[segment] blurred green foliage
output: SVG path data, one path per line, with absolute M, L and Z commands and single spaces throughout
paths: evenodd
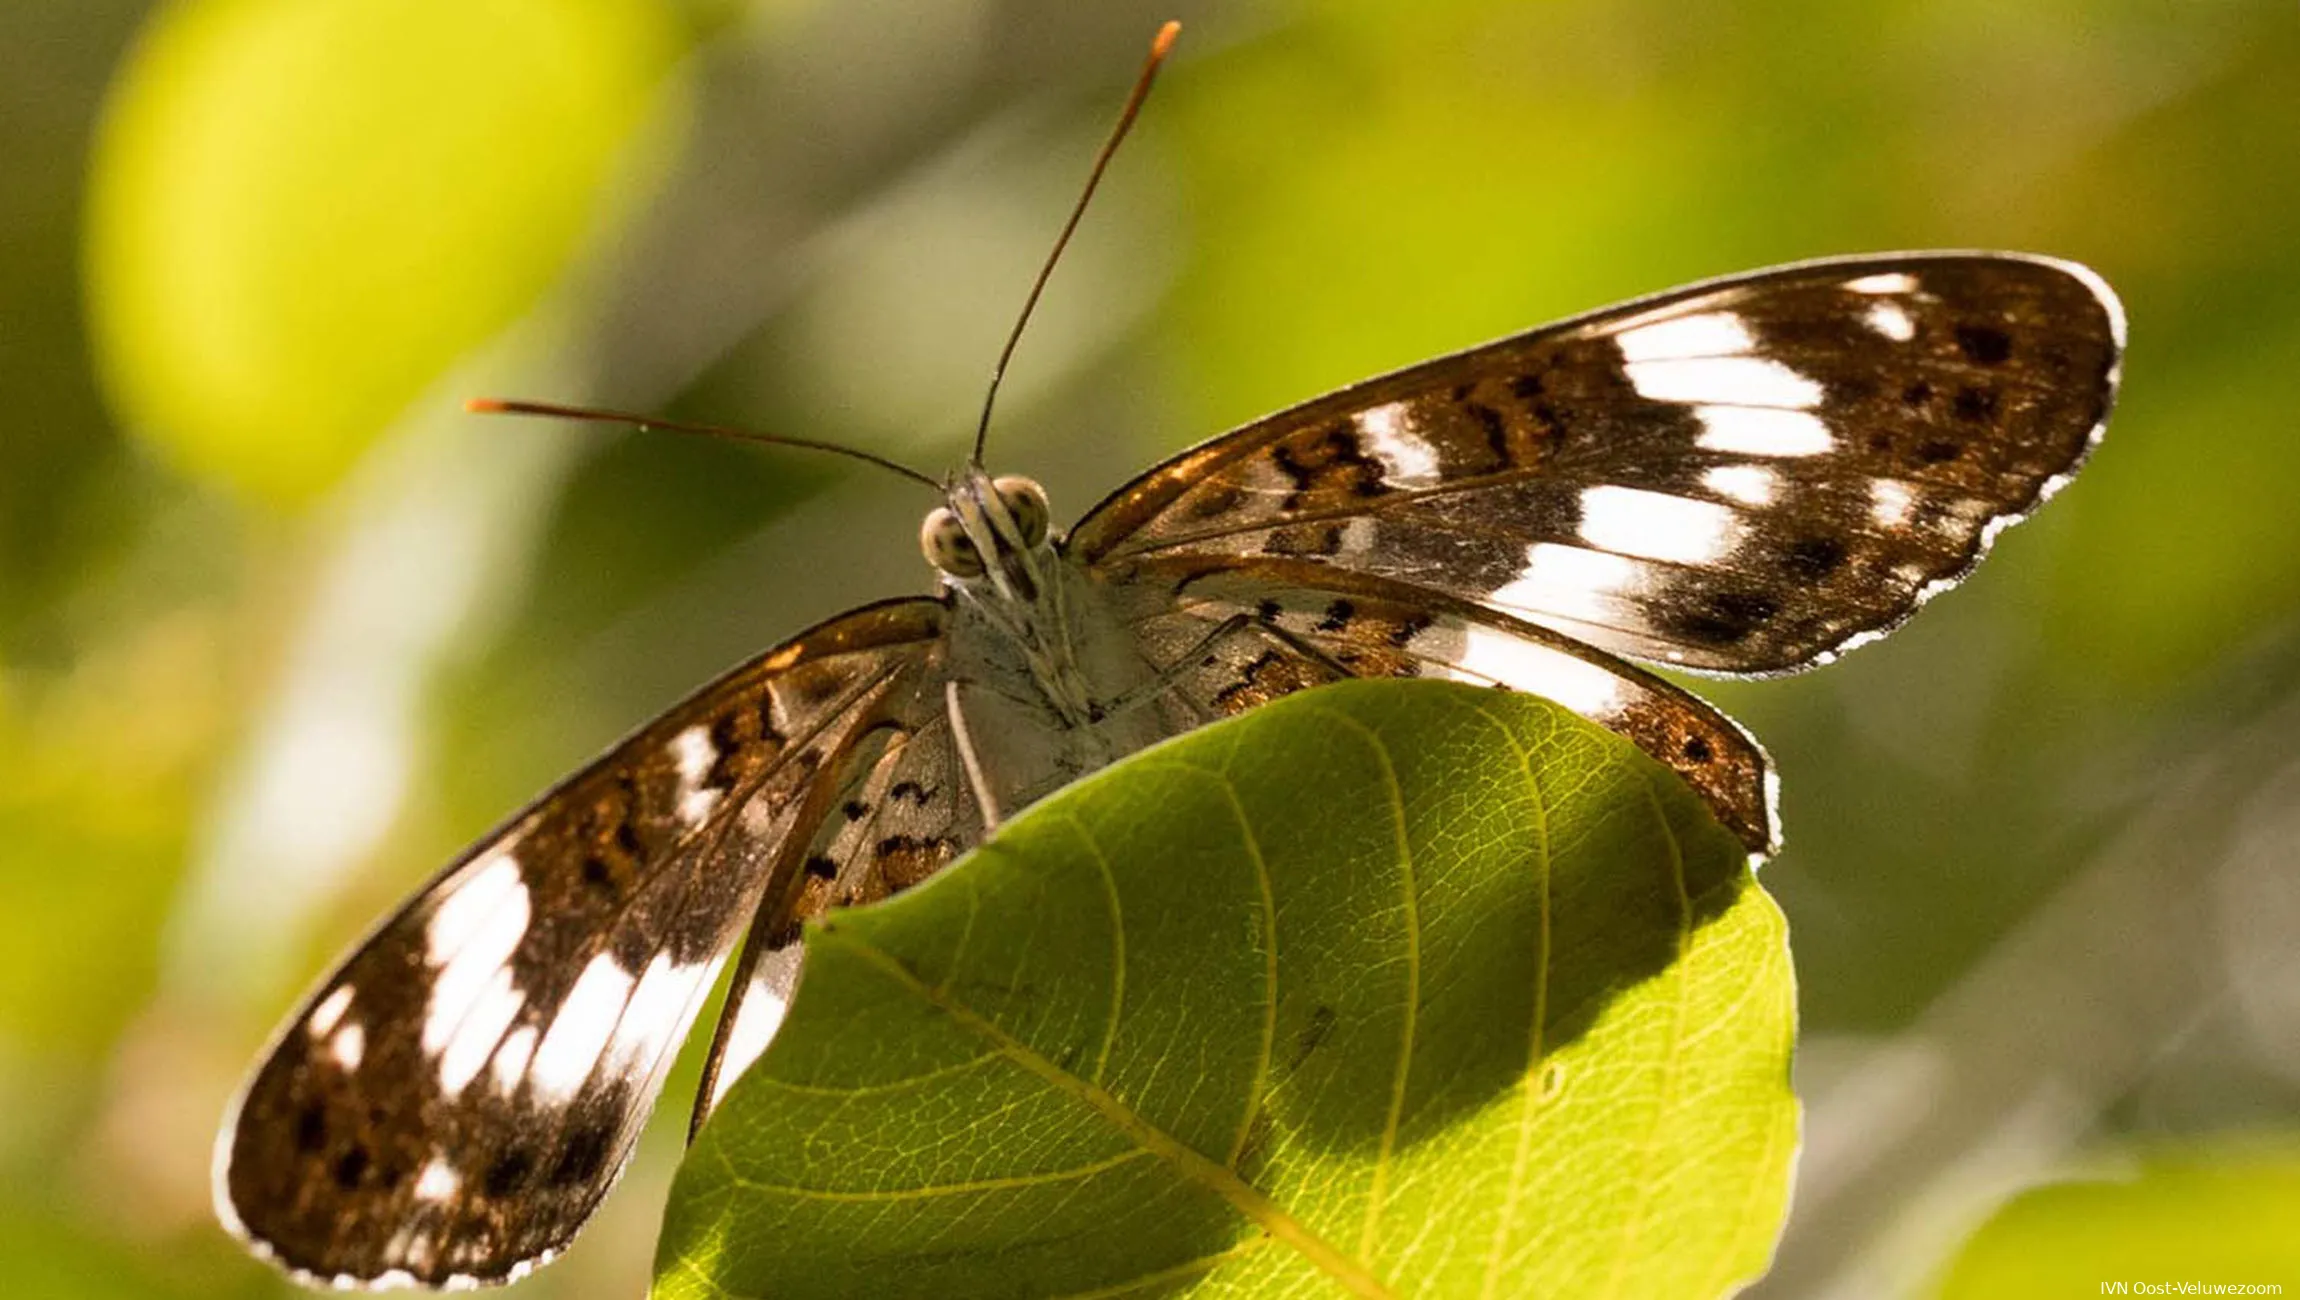
M 1177 9 L 1188 27 L 1175 62 L 1017 360 L 992 459 L 1042 476 L 1069 516 L 1153 456 L 1313 392 L 1563 314 L 1699 276 L 1823 253 L 1908 246 L 2010 246 L 2087 260 L 2123 293 L 2134 325 L 2125 403 L 2094 465 L 1961 590 L 1886 643 L 1799 682 L 1702 687 L 1765 737 L 1783 769 L 1788 850 L 1766 869 L 1797 943 L 1813 1129 L 1774 1295 L 1921 1288 L 1993 1195 L 2125 1142 L 2293 1129 L 2300 1091 L 2295 844 L 2300 844 L 2300 418 L 2300 240 L 2300 12 L 2282 0 L 1665 4 L 1657 0 L 1098 4 L 1037 0 L 490 3 L 11 0 L 0 4 L 0 392 L 0 872 L 0 1273 L 28 1294 L 245 1295 L 277 1289 L 207 1218 L 204 1162 L 222 1100 L 297 984 L 435 863 L 586 752 L 733 658 L 860 600 L 919 588 L 915 492 L 744 449 L 458 419 L 450 403 L 482 382 L 857 441 L 931 465 L 960 455 L 978 381 L 1151 29 Z M 676 1136 L 666 1133 L 568 1263 L 527 1284 L 535 1294 L 629 1294 L 642 1285 Z
M 2300 1217 L 2300 1166 L 2290 1153 L 2235 1142 L 2218 1149 L 2156 1151 L 2107 1176 L 2036 1187 L 2013 1198 L 1967 1240 L 1935 1292 L 1940 1300 L 1991 1300 L 1995 1297 L 2108 1294 L 2103 1285 L 2122 1282 L 2131 1294 L 2183 1294 L 2142 1289 L 2144 1285 L 2290 1286 L 2300 1275 L 2300 1244 L 2291 1227 Z
M 431 0 L 310 5 L 288 0 L 181 0 L 158 9 L 118 74 L 91 161 L 86 259 L 92 341 L 122 424 L 148 438 L 184 469 L 277 501 L 300 502 L 332 486 L 414 396 L 548 289 L 597 220 L 604 180 L 644 119 L 674 111 L 663 81 L 683 42 L 675 16 L 651 0 Z

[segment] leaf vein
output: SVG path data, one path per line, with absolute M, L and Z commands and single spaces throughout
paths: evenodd
M 1137 1147 L 1088 1164 L 1061 1170 L 916 1187 L 863 1191 L 845 1191 L 768 1183 L 735 1174 L 733 1180 L 747 1192 L 790 1196 L 796 1199 L 834 1203 L 899 1203 L 1006 1190 L 1016 1190 L 1078 1180 L 1108 1171 L 1152 1153 Z
M 1679 1079 L 1690 996 L 1684 958 L 1691 942 L 1692 902 L 1686 880 L 1682 842 L 1667 815 L 1651 774 L 1640 783 L 1669 852 L 1669 869 L 1678 907 L 1677 953 L 1669 965 L 1675 986 L 1674 1018 L 1669 1035 L 1670 1046 L 1661 1052 L 1662 1086 L 1647 1133 L 1639 1145 L 1640 1176 L 1631 1185 L 1636 1189 L 1632 1210 L 1626 1217 L 1609 1293 L 1619 1296 L 1657 1189 L 1651 1164 L 1660 1147 L 1659 1135 L 1670 1116 Z
M 845 927 L 827 924 L 818 932 L 823 940 L 841 944 L 1016 1063 L 1058 1091 L 1072 1095 L 1149 1153 L 1167 1163 L 1180 1175 L 1221 1197 L 1243 1216 L 1288 1245 L 1354 1295 L 1374 1300 L 1391 1300 L 1395 1294 L 1358 1261 L 1345 1254 L 1228 1169 L 1147 1121 L 1106 1090 L 1069 1072 L 947 994 L 926 984 L 896 957 L 865 942 Z
M 1379 764 L 1394 823 L 1405 940 L 1404 962 L 1406 983 L 1398 1059 L 1382 1132 L 1369 1183 L 1366 1214 L 1358 1250 L 1360 1258 L 1372 1258 L 1404 1110 L 1418 1029 L 1421 967 L 1419 902 L 1415 862 L 1407 831 L 1407 811 L 1395 764 L 1378 734 L 1354 717 L 1333 710 L 1323 710 L 1324 715 L 1360 734 Z
M 1480 705 L 1477 711 L 1491 719 L 1519 759 L 1531 797 L 1529 804 L 1537 841 L 1537 952 L 1533 1011 L 1531 1019 L 1527 1073 L 1521 1084 L 1521 1105 L 1511 1170 L 1488 1255 L 1480 1295 L 1486 1300 L 1498 1295 L 1521 1197 L 1525 1187 L 1542 1095 L 1541 1064 L 1546 1051 L 1546 1027 L 1552 948 L 1552 847 L 1550 841 L 1549 806 L 1533 762 L 1533 754 L 1505 722 Z

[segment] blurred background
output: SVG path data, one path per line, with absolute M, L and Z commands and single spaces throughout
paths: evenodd
M 1709 275 L 1826 253 L 1932 246 L 2016 247 L 2087 261 L 2123 293 L 2133 326 L 2124 403 L 2092 468 L 1962 589 L 1889 641 L 1810 678 L 1702 688 L 1764 737 L 1783 771 L 1788 848 L 1764 873 L 1791 916 L 1803 998 L 1804 1167 L 1769 1297 L 2094 1294 L 2101 1280 L 2300 1280 L 2300 520 L 2300 7 L 2282 0 L 1815 3 L 890 0 L 0 0 L 0 927 L 0 1284 L 10 1296 L 267 1296 L 287 1289 L 213 1225 L 206 1176 L 217 1115 L 274 1022 L 327 960 L 474 833 L 725 664 L 853 603 L 923 589 L 917 488 L 828 458 L 460 413 L 475 393 L 589 401 L 839 440 L 938 469 L 961 457 L 990 361 L 1159 19 L 1186 20 L 1179 52 L 1021 347 L 993 441 L 992 465 L 1040 476 L 1067 518 L 1156 456 L 1325 389 L 1602 303 Z M 679 1082 L 640 1163 L 571 1256 L 519 1294 L 628 1297 L 641 1291 L 690 1085 Z

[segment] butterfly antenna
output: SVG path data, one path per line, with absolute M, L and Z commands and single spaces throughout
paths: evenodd
M 1059 259 L 1083 215 L 1111 159 L 1133 123 L 1150 90 L 1157 73 L 1180 31 L 1179 21 L 1168 21 L 1158 30 L 1140 74 L 1111 133 L 1096 158 L 1084 187 L 1036 278 L 993 369 L 974 442 L 972 462 L 979 465 L 984 448 L 998 390 L 1024 330 Z
M 902 464 L 864 450 L 816 440 L 761 433 L 727 427 L 670 420 L 640 414 L 539 402 L 477 398 L 464 402 L 465 410 L 475 414 L 506 414 L 539 416 L 628 425 L 644 431 L 656 430 L 715 437 L 744 442 L 828 452 L 871 464 L 923 484 L 940 494 L 943 485 L 934 478 Z

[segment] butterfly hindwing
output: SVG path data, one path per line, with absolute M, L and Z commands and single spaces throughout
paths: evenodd
M 1223 564 L 1177 559 L 1145 561 L 1133 570 L 1139 634 L 1171 661 L 1216 628 L 1235 628 L 1173 671 L 1174 695 L 1207 721 L 1243 711 L 1283 694 L 1347 677 L 1429 677 L 1536 692 L 1631 740 L 1682 776 L 1752 852 L 1769 853 L 1776 847 L 1768 759 L 1756 741 L 1722 713 L 1664 680 L 1550 630 L 1444 594 L 1295 559 L 1242 556 Z
M 893 702 L 867 743 L 872 750 L 838 794 L 833 813 L 818 830 L 787 901 L 762 900 L 760 923 L 751 927 L 724 1006 L 692 1112 L 690 1133 L 697 1132 L 730 1087 L 772 1041 L 797 986 L 803 923 L 837 907 L 876 901 L 921 882 L 979 840 L 983 832 L 975 798 L 966 785 L 940 695 L 924 690 Z
M 761 903 L 787 894 L 861 740 L 916 698 L 933 695 L 945 606 L 915 598 L 868 607 L 827 623 L 721 678 L 634 735 L 467 852 L 372 934 L 288 1020 L 227 1121 L 218 1155 L 219 1202 L 249 1241 L 296 1273 L 341 1285 L 501 1281 L 559 1251 L 615 1180 L 716 971 Z
M 2009 254 L 1917 254 L 1806 263 L 1718 281 L 1591 314 L 1358 385 L 1246 426 L 1158 466 L 1106 500 L 1072 532 L 1070 553 L 1113 578 L 1148 558 L 1267 556 L 1391 578 L 1545 625 L 1614 654 L 1718 674 L 1768 674 L 1810 666 L 1887 629 L 1971 568 L 1994 535 L 2066 480 L 2097 438 L 2112 400 L 2122 341 L 2121 310 L 2097 276 L 2067 263 Z

